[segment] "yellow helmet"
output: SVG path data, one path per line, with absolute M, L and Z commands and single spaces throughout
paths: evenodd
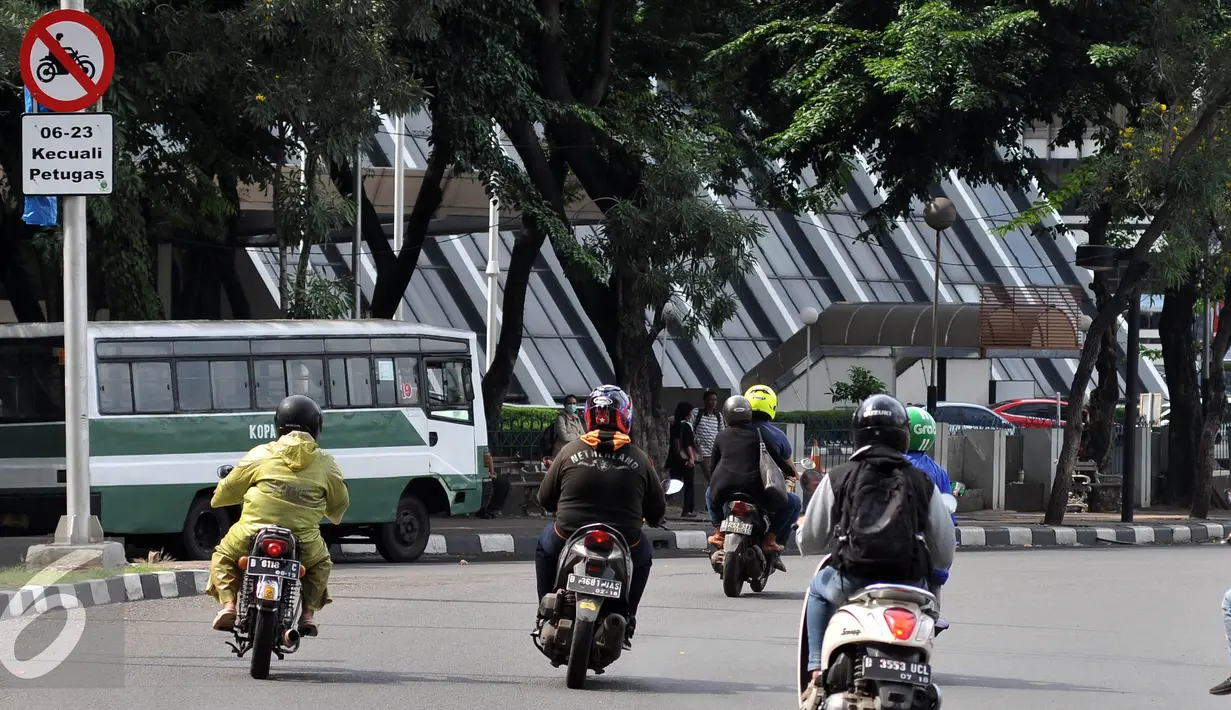
M 765 413 L 771 420 L 775 418 L 776 414 L 778 399 L 776 394 L 770 387 L 763 385 L 754 385 L 744 393 L 744 397 L 750 402 L 753 412 Z

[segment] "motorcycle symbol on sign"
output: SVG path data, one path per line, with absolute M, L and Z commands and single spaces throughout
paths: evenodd
M 40 60 L 36 68 L 36 77 L 40 83 L 49 83 L 58 76 L 69 75 L 68 71 L 54 55 L 49 51 L 47 55 Z M 93 63 L 86 54 L 80 54 L 71 47 L 62 45 L 64 50 L 79 66 L 89 79 L 94 80 L 96 69 Z M 58 44 L 63 38 L 63 33 L 56 33 L 55 39 Z

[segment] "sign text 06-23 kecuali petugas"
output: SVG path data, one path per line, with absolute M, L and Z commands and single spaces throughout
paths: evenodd
M 41 113 L 22 115 L 23 157 L 23 192 L 27 195 L 55 195 L 64 196 L 107 195 L 112 193 L 114 180 L 114 138 L 112 113 L 71 113 L 63 114 Z

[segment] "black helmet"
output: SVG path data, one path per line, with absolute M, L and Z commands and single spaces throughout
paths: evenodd
M 910 437 L 909 416 L 904 406 L 892 396 L 881 394 L 868 397 L 860 403 L 854 415 L 852 424 L 855 444 L 856 449 L 873 444 L 885 445 L 903 453 L 907 451 Z
M 275 413 L 275 428 L 279 437 L 293 431 L 301 431 L 309 434 L 315 440 L 319 440 L 323 419 L 322 411 L 315 401 L 309 397 L 297 394 L 286 397 L 278 406 Z
M 722 413 L 724 422 L 729 425 L 743 423 L 751 421 L 752 417 L 752 406 L 748 399 L 741 395 L 738 394 L 728 397 L 723 406 Z

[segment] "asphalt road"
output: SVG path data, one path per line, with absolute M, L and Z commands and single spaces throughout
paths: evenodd
M 42 709 L 179 708 L 470 708 L 572 710 L 580 707 L 641 708 L 791 708 L 796 632 L 802 595 L 815 560 L 789 560 L 790 574 L 772 577 L 767 593 L 734 600 L 723 597 L 717 579 L 699 559 L 674 559 L 656 563 L 633 650 L 581 692 L 565 689 L 563 669 L 552 669 L 527 637 L 534 609 L 530 563 L 347 565 L 335 569 L 334 604 L 321 614 L 322 637 L 308 640 L 302 652 L 274 665 L 270 681 L 256 682 L 247 677 L 247 661 L 231 658 L 222 635 L 208 628 L 214 607 L 208 598 L 133 603 L 88 610 L 95 647 L 40 680 L 16 679 L 0 666 L 0 708 Z M 1222 631 L 1220 601 L 1231 580 L 1227 548 L 1210 546 L 1173 548 L 994 551 L 961 554 L 943 598 L 953 628 L 940 638 L 932 664 L 950 709 L 1073 710 L 1201 709 L 1231 707 L 1231 698 L 1210 697 L 1206 690 L 1231 672 Z M 48 614 L 19 637 L 19 660 L 34 653 L 32 638 L 55 630 Z M 114 644 L 122 629 L 124 654 Z

